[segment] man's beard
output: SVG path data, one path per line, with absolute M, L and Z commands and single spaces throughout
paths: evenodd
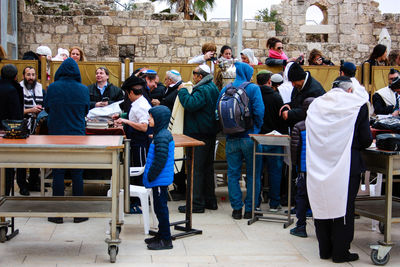
M 29 90 L 31 90 L 35 88 L 37 82 L 36 79 L 31 83 L 30 83 L 25 79 L 24 78 L 24 83 L 25 87 Z

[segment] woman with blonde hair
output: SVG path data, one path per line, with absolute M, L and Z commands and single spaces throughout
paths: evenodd
M 74 46 L 69 49 L 69 51 L 70 57 L 76 61 L 78 63 L 80 61 L 85 61 L 84 53 L 82 49 L 81 48 L 77 46 Z

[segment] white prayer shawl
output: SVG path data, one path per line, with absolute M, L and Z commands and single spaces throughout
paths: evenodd
M 291 62 L 286 65 L 283 76 L 284 81 L 278 88 L 278 90 L 282 98 L 284 104 L 291 102 L 291 95 L 293 90 L 293 86 L 291 82 L 288 79 L 288 72 L 290 68 L 290 66 L 294 63 L 292 62 Z
M 322 96 L 315 99 L 311 104 L 307 112 L 306 125 L 306 152 L 307 174 L 307 187 L 309 199 L 314 218 L 319 219 L 331 219 L 345 216 L 346 210 L 349 178 L 350 172 L 351 148 L 354 132 L 354 126 L 361 106 L 367 102 L 369 98 L 361 97 L 357 94 L 352 93 L 348 93 L 339 88 L 334 88 Z
M 378 93 L 380 95 L 388 107 L 389 106 L 391 105 L 395 106 L 396 104 L 396 99 L 395 92 L 388 87 L 385 87 L 375 92 Z

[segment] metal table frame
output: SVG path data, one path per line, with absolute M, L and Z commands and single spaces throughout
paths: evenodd
M 120 241 L 117 227 L 124 222 L 118 222 L 118 209 L 121 168 L 120 163 L 120 152 L 129 153 L 129 145 L 124 147 L 123 136 L 47 136 L 33 135 L 26 139 L 0 139 L 0 166 L 1 170 L 0 181 L 0 219 L 5 224 L 5 217 L 105 217 L 111 219 L 110 238 L 106 238 L 111 262 L 115 262 Z M 5 197 L 5 168 L 41 168 L 100 169 L 112 169 L 112 198 L 100 197 Z M 96 204 L 90 207 L 90 211 L 79 209 L 83 201 Z M 57 203 L 64 206 L 63 211 L 57 210 Z M 64 205 L 65 201 L 70 201 L 68 205 Z
M 386 174 L 386 181 L 385 185 L 386 191 L 386 195 L 381 197 L 357 197 L 355 203 L 355 212 L 360 215 L 369 218 L 377 220 L 382 223 L 384 223 L 384 241 L 378 241 L 378 245 L 371 245 L 371 258 L 374 263 L 378 262 L 386 264 L 390 257 L 389 252 L 394 244 L 391 239 L 391 227 L 392 223 L 400 223 L 400 199 L 392 196 L 393 186 L 393 175 L 400 175 L 400 151 L 385 151 L 374 148 L 369 148 L 362 152 L 363 157 L 367 170 L 374 172 Z
M 253 165 L 252 204 L 252 218 L 248 222 L 248 226 L 261 219 L 274 222 L 284 222 L 283 227 L 286 228 L 292 224 L 293 220 L 291 217 L 291 186 L 292 168 L 290 150 L 290 146 L 291 140 L 290 136 L 286 135 L 276 135 L 254 134 L 250 134 L 251 139 L 254 141 L 253 154 Z M 256 157 L 257 155 L 278 156 L 285 156 L 287 159 L 287 164 L 289 165 L 288 178 L 288 210 L 287 214 L 281 213 L 275 213 L 264 211 L 255 211 L 255 185 Z M 286 153 L 271 153 L 257 152 L 257 145 L 282 146 L 286 149 Z M 263 214 L 267 214 L 271 216 L 263 216 Z

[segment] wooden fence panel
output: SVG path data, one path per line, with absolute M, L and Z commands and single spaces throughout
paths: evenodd
M 79 62 L 78 64 L 81 74 L 82 83 L 87 86 L 96 82 L 96 69 L 100 67 L 106 67 L 109 71 L 109 82 L 119 87 L 121 86 L 122 75 L 121 70 L 121 63 L 117 62 Z M 50 83 L 54 82 L 54 76 L 57 70 L 62 62 L 60 61 L 50 62 L 50 70 L 51 76 Z
M 199 65 L 197 64 L 191 64 L 169 63 L 139 63 L 135 62 L 134 65 L 134 70 L 138 68 L 147 68 L 156 71 L 160 79 L 160 82 L 164 82 L 165 77 L 166 75 L 166 71 L 172 70 L 173 69 L 178 71 L 181 75 L 183 82 L 187 82 L 192 80 L 192 71 Z
M 36 76 L 38 73 L 38 61 L 34 60 L 2 60 L 0 63 L 0 70 L 4 65 L 11 64 L 12 64 L 16 66 L 18 70 L 17 78 L 19 82 L 22 80 L 23 80 L 23 71 L 26 67 L 30 66 L 34 67 L 36 71 Z M 37 77 L 37 79 L 40 79 L 40 77 Z

